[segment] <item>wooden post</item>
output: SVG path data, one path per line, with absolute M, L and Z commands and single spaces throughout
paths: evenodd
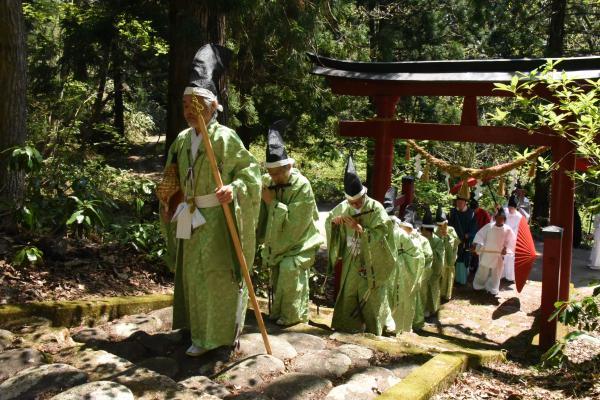
M 543 256 L 542 279 L 541 318 L 539 329 L 539 344 L 542 351 L 549 349 L 556 342 L 557 326 L 557 320 L 547 321 L 555 310 L 554 304 L 559 298 L 559 273 L 561 269 L 561 264 L 563 236 L 563 229 L 556 226 L 549 226 L 543 229 L 544 247 Z
M 574 204 L 575 186 L 573 180 L 569 177 L 568 173 L 575 171 L 575 158 L 574 146 L 565 140 L 562 145 L 563 151 L 563 156 L 560 162 L 559 181 L 560 179 L 560 194 L 561 198 L 559 214 L 562 220 L 561 226 L 565 229 L 562 244 L 562 250 L 560 274 L 559 299 L 563 301 L 569 300 L 572 263 L 573 235 L 574 215 Z
M 374 176 L 374 190 L 373 197 L 380 202 L 383 202 L 385 194 L 391 183 L 393 163 L 394 140 L 389 135 L 385 127 L 384 131 L 379 133 L 375 138 L 375 153 Z
M 399 214 L 401 218 L 404 214 L 406 207 L 413 202 L 414 198 L 414 178 L 411 176 L 405 176 L 402 179 L 401 197 L 398 200 L 399 210 Z
M 374 189 L 373 198 L 383 203 L 385 194 L 391 183 L 394 154 L 394 139 L 387 124 L 383 124 L 382 131 L 374 133 L 375 139 L 375 149 L 374 178 L 373 185 Z M 394 119 L 396 107 L 399 97 L 397 96 L 383 96 L 374 98 L 374 102 L 377 109 L 377 118 Z
M 468 96 L 464 97 L 463 104 L 461 119 L 461 125 L 474 126 L 478 126 L 478 117 L 477 96 Z
M 270 345 L 266 329 L 256 297 L 246 261 L 241 244 L 234 219 L 228 204 L 222 204 L 223 209 L 227 224 L 234 246 L 240 266 L 241 271 L 248 289 L 250 299 L 252 303 L 255 315 L 263 340 L 267 353 L 272 356 L 272 351 Z M 202 135 L 205 151 L 209 159 L 211 170 L 218 189 L 222 188 L 223 184 L 208 132 L 203 118 L 201 114 L 202 106 L 194 95 L 194 105 L 197 110 L 198 124 Z

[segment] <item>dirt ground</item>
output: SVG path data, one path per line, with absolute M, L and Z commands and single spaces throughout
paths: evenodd
M 470 284 L 457 288 L 454 299 L 444 305 L 437 319 L 430 321 L 423 334 L 443 337 L 470 347 L 507 350 L 508 362 L 491 364 L 481 368 L 464 372 L 451 387 L 435 396 L 434 400 L 451 399 L 506 399 L 510 400 L 527 399 L 561 400 L 570 399 L 600 399 L 600 345 L 579 340 L 570 344 L 566 351 L 570 361 L 564 369 L 544 370 L 538 368 L 541 353 L 536 345 L 541 295 L 541 282 L 530 281 L 521 293 L 517 293 L 513 284 L 503 283 L 498 298 L 479 292 L 473 291 Z M 600 335 L 596 336 L 600 342 Z
M 10 249 L 18 239 L 0 234 L 0 304 L 13 304 L 33 301 L 90 299 L 111 296 L 129 296 L 147 294 L 172 293 L 173 283 L 172 275 L 167 270 L 163 263 L 152 263 L 146 260 L 143 255 L 134 253 L 117 245 L 104 245 L 91 241 L 71 240 L 67 239 L 55 240 L 40 246 L 45 255 L 43 265 L 13 267 L 5 257 L 11 253 Z

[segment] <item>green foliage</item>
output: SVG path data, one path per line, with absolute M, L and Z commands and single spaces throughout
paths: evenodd
M 19 219 L 26 228 L 31 231 L 36 231 L 39 226 L 39 222 L 37 218 L 37 211 L 31 208 L 26 205 L 21 207 L 19 215 Z
M 292 122 L 285 136 L 288 143 L 303 146 L 315 139 L 339 144 L 340 140 L 334 136 L 335 125 L 329 123 L 329 119 L 333 114 L 345 117 L 363 117 L 370 114 L 367 100 L 362 98 L 347 98 L 335 96 L 328 90 L 324 90 L 321 79 L 310 75 L 310 66 L 306 59 L 305 51 L 321 51 L 321 47 L 335 56 L 368 60 L 368 20 L 358 7 L 351 1 L 329 2 L 303 2 L 302 6 L 290 8 L 289 2 L 264 2 L 254 1 L 252 6 L 233 13 L 230 17 L 228 44 L 237 54 L 231 73 L 233 91 L 230 95 L 231 127 L 245 127 L 240 132 L 243 139 L 249 142 L 264 136 L 270 123 L 277 119 L 285 118 Z
M 166 55 L 168 52 L 168 44 L 164 39 L 158 36 L 156 31 L 152 25 L 152 21 L 146 20 L 137 20 L 135 16 L 125 14 L 121 14 L 116 16 L 116 26 L 119 36 L 118 40 L 122 40 L 138 46 L 143 51 L 149 51 L 157 55 Z
M 114 220 L 126 227 L 130 239 L 121 241 L 139 251 L 143 249 L 150 251 L 149 257 L 156 260 L 162 238 L 158 232 L 158 228 L 154 227 L 156 202 L 154 194 L 156 183 L 149 179 L 136 176 L 128 171 L 108 166 L 99 158 L 90 160 L 78 159 L 66 152 L 62 152 L 43 161 L 33 156 L 27 159 L 34 160 L 34 168 L 28 168 L 26 162 L 22 162 L 27 168 L 27 190 L 23 205 L 16 211 L 17 221 L 21 227 L 34 234 L 54 234 L 66 231 L 71 232 L 78 237 L 89 237 L 92 232 L 96 238 L 104 236 L 111 241 L 114 236 Z M 34 148 L 32 154 L 37 152 Z
M 23 266 L 27 264 L 32 265 L 38 264 L 43 262 L 43 252 L 35 246 L 24 246 L 19 250 L 18 250 L 14 256 L 12 263 L 18 266 Z
M 165 132 L 166 118 L 169 24 L 169 8 L 160 0 L 125 2 L 113 0 L 100 1 L 24 0 L 23 7 L 27 30 L 28 92 L 28 146 L 13 150 L 11 166 L 26 173 L 27 191 L 23 204 L 15 211 L 20 228 L 36 234 L 73 232 L 131 244 L 133 250 L 158 254 L 160 246 L 155 224 L 154 182 L 106 163 L 121 159 L 146 136 Z M 544 53 L 548 18 L 545 1 L 518 2 L 503 0 L 497 2 L 457 0 L 441 2 L 434 7 L 425 0 L 392 1 L 338 0 L 295 1 L 215 0 L 207 3 L 226 15 L 226 45 L 237 54 L 228 74 L 229 122 L 246 143 L 255 143 L 252 149 L 259 161 L 268 125 L 280 117 L 292 121 L 285 137 L 289 152 L 312 183 L 318 202 L 337 202 L 343 198 L 342 171 L 346 155 L 353 153 L 366 180 L 373 141 L 361 138 L 341 138 L 336 133 L 338 120 L 371 119 L 375 111 L 368 98 L 334 95 L 321 78 L 311 75 L 306 51 L 338 58 L 366 61 L 434 60 L 438 59 L 540 56 Z M 488 166 L 503 162 L 521 149 L 478 145 L 428 142 L 424 144 L 430 152 L 449 161 L 470 166 Z M 396 115 L 408 121 L 460 122 L 461 98 L 402 97 Z M 586 9 L 597 10 L 597 4 L 572 0 L 567 18 L 565 50 L 569 56 L 598 53 L 598 39 L 588 32 L 596 32 L 600 19 L 585 20 L 581 16 Z M 431 170 L 432 182 L 416 181 L 417 197 L 421 204 L 447 204 L 449 197 L 443 175 Z M 124 136 L 115 125 L 116 71 L 123 79 Z M 414 164 L 395 156 L 394 175 L 397 182 L 403 175 L 414 174 Z M 568 111 L 574 114 L 597 108 L 596 97 L 581 97 Z M 483 114 L 505 109 L 505 100 L 481 99 L 479 106 Z M 547 119 L 555 127 L 567 122 L 556 113 Z M 597 129 L 594 120 L 582 118 L 578 122 L 587 129 Z M 576 144 L 592 154 L 593 150 L 587 139 Z M 589 173 L 580 179 L 586 182 L 598 180 Z M 397 154 L 403 154 L 403 143 L 396 143 Z M 584 202 L 595 194 L 586 192 L 580 202 Z M 508 122 L 522 116 L 504 115 Z
M 158 216 L 154 214 L 155 219 L 151 222 L 135 223 L 130 223 L 125 226 L 117 224 L 111 224 L 108 236 L 109 240 L 113 240 L 125 246 L 131 246 L 137 252 L 143 254 L 146 259 L 150 261 L 156 261 L 162 259 L 166 251 L 165 244 L 160 231 L 160 225 L 158 221 Z
M 503 122 L 512 114 L 516 113 L 521 117 L 517 119 L 518 125 L 531 131 L 548 127 L 571 142 L 575 147 L 575 151 L 578 156 L 585 158 L 591 163 L 591 167 L 585 173 L 576 173 L 572 176 L 577 180 L 583 182 L 600 177 L 600 146 L 596 140 L 600 127 L 600 80 L 587 80 L 585 86 L 577 85 L 560 70 L 560 60 L 555 62 L 550 61 L 544 66 L 528 73 L 514 76 L 510 84 L 495 84 L 496 88 L 500 91 L 508 92 L 515 96 L 515 100 L 510 108 L 503 110 L 499 109 L 489 117 L 496 122 Z M 550 93 L 543 96 L 539 95 L 537 88 L 541 85 L 547 88 Z M 551 169 L 558 166 L 543 164 L 546 168 Z
M 75 210 L 67 220 L 65 225 L 69 226 L 75 224 L 74 226 L 82 229 L 78 229 L 78 231 L 83 230 L 88 230 L 93 228 L 97 225 L 104 225 L 104 219 L 102 215 L 102 212 L 99 207 L 101 203 L 97 200 L 82 200 L 75 196 L 69 196 L 75 203 Z
M 9 169 L 17 171 L 23 171 L 27 173 L 36 172 L 41 168 L 42 162 L 42 157 L 38 150 L 33 147 L 25 145 L 27 146 L 14 148 L 11 154 L 8 165 Z
M 152 116 L 142 111 L 125 111 L 125 125 L 128 142 L 135 142 L 139 143 L 144 141 L 145 137 L 150 133 L 156 131 L 157 126 Z
M 94 143 L 98 151 L 109 152 L 115 149 L 123 153 L 129 150 L 128 141 L 138 141 L 142 135 L 153 133 L 164 124 L 164 99 L 166 95 L 166 83 L 161 72 L 165 70 L 167 46 L 166 41 L 167 10 L 158 1 L 146 0 L 129 4 L 112 0 L 82 4 L 57 0 L 24 1 L 24 14 L 28 29 L 27 41 L 30 82 L 28 95 L 30 139 L 44 155 L 84 148 Z M 119 69 L 124 81 L 125 137 L 113 126 L 115 89 L 113 80 L 115 69 Z
M 567 361 L 567 357 L 564 351 L 569 342 L 579 339 L 585 340 L 600 344 L 600 339 L 589 334 L 592 332 L 600 332 L 600 283 L 596 281 L 592 296 L 587 296 L 580 300 L 559 301 L 555 303 L 556 311 L 551 315 L 549 320 L 555 319 L 568 326 L 574 327 L 577 329 L 569 333 L 548 350 L 542 357 L 541 367 L 545 368 L 554 368 L 564 366 Z
M 600 212 L 600 204 L 597 199 L 600 186 L 600 146 L 598 142 L 598 133 L 600 129 L 600 80 L 587 80 L 584 85 L 577 85 L 560 70 L 560 60 L 547 64 L 528 73 L 523 73 L 513 77 L 509 84 L 496 84 L 497 90 L 511 93 L 516 98 L 502 108 L 498 108 L 487 116 L 494 122 L 501 123 L 512 120 L 516 125 L 531 131 L 549 128 L 566 139 L 573 145 L 576 157 L 586 158 L 590 165 L 587 171 L 574 171 L 569 173 L 577 184 L 577 202 L 588 208 L 590 213 Z M 539 157 L 539 168 L 545 171 L 555 170 L 560 166 L 548 158 Z M 547 88 L 549 93 L 542 96 L 538 90 L 540 85 Z
M 451 200 L 455 197 L 449 193 L 448 190 L 444 183 L 432 180 L 429 181 L 415 180 L 415 196 L 419 205 L 426 205 L 430 207 L 434 213 L 438 204 L 443 206 L 446 205 L 451 204 Z

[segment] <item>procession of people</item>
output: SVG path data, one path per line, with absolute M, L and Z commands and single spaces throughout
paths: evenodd
M 261 175 L 259 161 L 247 150 L 235 132 L 216 121 L 222 108 L 217 97 L 219 81 L 227 66 L 227 49 L 207 44 L 196 53 L 190 82 L 183 95 L 184 116 L 190 127 L 180 133 L 168 151 L 167 168 L 174 167 L 170 185 L 180 194 L 175 205 L 168 202 L 177 197 L 172 194 L 161 200 L 162 226 L 175 272 L 174 327 L 189 329 L 192 342 L 186 353 L 190 356 L 198 356 L 218 347 L 234 345 L 243 328 L 249 289 L 242 276 L 241 256 L 230 235 L 238 235 L 243 257 L 251 265 L 258 254 L 258 266 L 269 272 L 269 317 L 278 325 L 287 326 L 309 321 L 309 278 L 317 252 L 324 242 L 327 247 L 327 270 L 338 282 L 331 328 L 338 331 L 394 335 L 422 329 L 428 318 L 435 318 L 443 302 L 451 300 L 454 285 L 466 285 L 470 271 L 474 274 L 472 288 L 498 294 L 501 277 L 514 282 L 515 241 L 521 218 L 529 219 L 520 185 L 508 201 L 507 208 L 499 204 L 491 216 L 479 206 L 478 198 L 465 186 L 461 188 L 447 216 L 443 204 L 436 204 L 435 218 L 429 205 L 420 205 L 420 213 L 414 203 L 398 207 L 398 190 L 392 186 L 386 194 L 384 204 L 369 196 L 359 176 L 352 156 L 348 156 L 343 176 L 345 198 L 328 213 L 325 223 L 326 238 L 318 230 L 319 215 L 311 184 L 287 154 L 284 140 L 287 121 L 274 121 L 267 132 L 265 170 Z M 218 171 L 212 170 L 204 137 L 209 137 Z M 236 229 L 228 228 L 222 207 L 230 209 Z M 216 184 L 219 173 L 223 184 Z

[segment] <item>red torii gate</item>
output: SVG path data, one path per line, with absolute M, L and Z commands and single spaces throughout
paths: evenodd
M 556 339 L 556 324 L 546 322 L 556 300 L 568 300 L 571 272 L 574 200 L 574 183 L 567 174 L 575 169 L 574 145 L 548 129 L 530 133 L 525 129 L 507 126 L 479 126 L 477 96 L 508 97 L 510 93 L 495 90 L 494 83 L 509 82 L 518 71 L 527 72 L 544 65 L 548 59 L 419 61 L 395 62 L 358 62 L 346 61 L 308 54 L 314 65 L 311 73 L 325 77 L 334 94 L 371 97 L 376 109 L 376 117 L 365 121 L 339 121 L 339 135 L 350 137 L 370 137 L 375 139 L 375 153 L 373 189 L 374 197 L 381 202 L 391 182 L 395 139 L 408 139 L 468 142 L 496 144 L 519 144 L 531 146 L 550 146 L 553 159 L 561 167 L 552 174 L 551 224 L 563 228 L 548 234 L 545 244 L 558 240 L 562 245 L 545 247 L 542 292 L 542 325 L 540 329 L 540 344 L 547 349 Z M 401 96 L 458 96 L 464 98 L 460 124 L 446 124 L 407 122 L 396 118 L 396 106 Z M 569 78 L 582 83 L 584 79 L 600 79 L 600 56 L 563 59 L 559 65 Z

